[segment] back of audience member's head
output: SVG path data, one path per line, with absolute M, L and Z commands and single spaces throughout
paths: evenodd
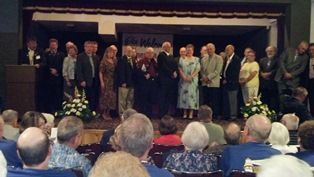
M 45 130 L 45 125 L 47 122 L 47 121 L 43 115 L 41 113 L 33 111 L 29 111 L 24 114 L 20 123 L 20 133 L 21 133 L 26 129 L 30 127 L 37 127 L 43 130 Z
M 292 95 L 294 97 L 299 99 L 297 100 L 300 100 L 302 102 L 305 100 L 308 95 L 308 92 L 306 88 L 302 87 L 297 87 L 297 88 L 293 90 Z
M 198 111 L 198 117 L 200 121 L 207 122 L 211 122 L 212 120 L 212 116 L 213 112 L 211 108 L 210 107 L 206 105 L 202 105 L 202 107 L 201 105 Z
M 49 139 L 48 138 L 44 131 L 36 127 L 30 127 L 23 131 L 23 132 L 19 137 L 17 143 L 17 147 L 18 153 L 22 161 L 23 161 L 24 167 L 30 168 L 43 169 L 47 168 L 51 152 Z
M 147 154 L 151 147 L 152 147 L 153 135 L 153 127 L 151 122 L 144 114 L 136 113 L 122 123 L 120 131 L 120 135 L 119 139 L 122 150 L 130 153 L 135 156 L 140 158 Z
M 282 124 L 278 122 L 274 122 L 273 124 L 272 122 L 272 127 L 268 140 L 268 142 L 272 144 L 273 145 L 279 145 L 283 146 L 288 144 L 290 140 L 289 136 L 289 132 L 287 128 Z
M 289 113 L 284 115 L 283 116 L 281 120 L 281 123 L 286 126 L 288 130 L 298 130 L 299 124 L 299 117 L 297 116 L 293 113 Z
M 126 110 L 125 110 L 121 116 L 121 120 L 123 121 L 127 119 L 134 114 L 138 112 L 137 111 L 131 108 L 130 108 Z
M 209 140 L 209 136 L 207 131 L 204 125 L 198 122 L 192 122 L 190 123 L 189 123 L 183 132 L 181 139 L 184 146 L 185 146 L 186 150 L 203 150 L 207 145 L 208 147 Z
M 69 146 L 69 147 L 76 148 L 80 145 L 81 141 L 81 137 L 83 129 L 83 124 L 82 120 L 74 116 L 66 116 L 68 117 L 64 117 L 59 123 L 57 129 L 57 139 L 60 144 L 65 144 Z
M 277 177 L 281 176 L 284 177 L 313 177 L 313 175 L 310 166 L 305 162 L 296 158 L 296 157 L 288 155 L 275 155 L 270 158 L 265 160 L 260 167 L 260 169 L 258 173 L 257 172 L 257 177 Z
M 300 140 L 300 145 L 302 149 L 309 150 L 314 150 L 314 120 L 308 120 L 310 121 L 306 121 L 300 125 L 298 132 L 298 136 Z
M 247 142 L 255 141 L 258 142 L 264 142 L 268 139 L 271 129 L 271 123 L 269 119 L 266 116 L 262 115 L 254 114 L 256 115 L 251 116 L 246 122 L 243 134 L 245 137 Z
M 114 152 L 107 153 L 99 157 L 96 162 L 89 175 L 89 177 L 149 177 L 149 175 L 142 164 L 141 163 L 139 159 L 135 157 L 128 153 L 121 151 L 120 151 L 113 153 Z
M 226 141 L 228 145 L 236 145 L 240 144 L 241 133 L 241 129 L 240 129 L 239 125 L 233 122 L 229 123 L 226 127 L 224 131 L 224 136 Z
M 168 115 L 165 115 L 165 116 L 161 118 L 161 120 L 159 124 L 159 131 L 161 135 L 163 135 L 176 134 L 177 130 L 176 122 L 174 118 Z
M 16 126 L 18 119 L 18 112 L 14 110 L 10 109 L 3 111 L 2 116 L 5 123 L 6 124 L 13 125 L 11 126 Z
M 4 138 L 3 137 L 4 126 L 4 122 L 2 117 L 0 114 L 0 139 Z

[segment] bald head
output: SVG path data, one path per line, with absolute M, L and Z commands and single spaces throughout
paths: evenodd
M 152 59 L 154 56 L 154 49 L 152 47 L 148 47 L 147 49 L 146 47 L 145 53 L 145 57 L 149 59 Z
M 17 146 L 18 152 L 23 162 L 26 166 L 32 167 L 44 164 L 43 166 L 46 167 L 48 164 L 48 160 L 49 160 L 48 156 L 50 156 L 50 147 L 49 140 L 46 134 L 40 129 L 36 127 L 30 127 L 25 130 L 19 137 L 17 142 Z
M 282 124 L 286 126 L 288 130 L 298 130 L 299 121 L 299 117 L 297 116 L 293 113 L 288 113 L 290 114 L 286 114 L 282 117 L 281 122 Z
M 247 120 L 246 125 L 244 131 L 246 133 L 244 133 L 247 139 L 247 141 L 251 141 L 264 142 L 266 141 L 270 133 L 271 129 L 271 123 L 269 119 L 266 116 L 262 115 L 257 115 L 257 114 L 252 116 Z
M 225 54 L 226 52 L 227 57 L 229 57 L 233 54 L 235 49 L 234 46 L 229 44 L 230 45 L 227 45 L 225 49 Z
M 235 145 L 239 144 L 241 134 L 241 130 L 238 124 L 237 124 L 233 122 L 232 122 L 228 124 L 225 130 L 225 139 L 227 143 L 227 144 L 231 145 Z

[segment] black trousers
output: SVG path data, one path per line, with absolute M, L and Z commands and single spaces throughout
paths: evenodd
M 161 80 L 160 80 L 159 105 L 159 116 L 160 118 L 167 114 L 168 114 L 168 112 L 171 104 L 172 105 L 176 105 L 178 92 L 177 90 L 178 90 L 177 82 L 176 80 L 168 79 L 163 79 Z
M 276 111 L 277 113 L 279 110 L 279 104 L 280 104 L 279 100 L 278 89 L 277 90 L 275 83 L 273 87 L 262 88 L 262 87 L 260 88 L 261 96 L 261 101 L 269 106 L 269 108 Z
M 47 86 L 47 100 L 46 105 L 47 103 L 47 110 L 45 110 L 49 113 L 53 113 L 59 110 L 61 110 L 63 94 L 63 89 L 62 80 L 60 84 L 60 82 L 50 83 L 47 84 L 48 88 Z
M 91 86 L 87 86 L 84 88 L 86 95 L 86 97 L 89 102 L 89 106 L 92 111 L 96 111 L 99 99 L 99 85 L 97 81 L 97 79 L 94 79 L 92 84 Z M 80 89 L 82 89 L 81 87 Z
M 138 96 L 137 94 L 139 102 L 138 101 L 139 111 L 140 112 L 146 115 L 150 118 L 152 118 L 152 112 L 153 106 L 159 101 L 155 101 L 158 99 L 158 90 L 157 85 L 158 87 L 156 80 L 149 79 L 149 80 L 142 81 L 139 83 Z
M 211 107 L 213 111 L 213 115 L 215 116 L 219 115 L 220 110 L 219 109 L 220 102 L 219 95 L 219 88 L 217 88 L 204 86 L 202 87 L 203 93 L 203 103 L 201 104 L 207 105 Z

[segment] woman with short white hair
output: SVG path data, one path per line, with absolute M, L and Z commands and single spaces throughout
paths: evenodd
M 214 171 L 218 169 L 217 164 L 217 157 L 211 154 L 203 153 L 203 149 L 205 149 L 209 142 L 209 136 L 204 125 L 198 122 L 191 122 L 185 129 L 183 133 L 181 138 L 182 142 L 185 147 L 185 152 L 173 153 L 169 155 L 164 163 L 164 167 L 169 170 L 173 170 L 183 172 L 207 172 Z
M 272 148 L 279 150 L 283 154 L 289 153 L 293 153 L 297 152 L 297 148 L 295 147 L 290 146 L 286 145 L 288 144 L 290 140 L 289 136 L 289 132 L 287 128 L 281 123 L 277 122 L 273 122 L 275 123 L 272 123 L 272 127 L 268 140 L 269 144 L 270 142 L 272 146 Z

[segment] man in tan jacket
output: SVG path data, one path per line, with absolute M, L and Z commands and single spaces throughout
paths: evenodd
M 203 103 L 201 104 L 205 104 L 213 108 L 214 117 L 215 116 L 217 116 L 218 112 L 218 103 L 219 101 L 218 94 L 220 86 L 220 77 L 223 65 L 223 61 L 221 57 L 215 53 L 215 45 L 211 43 L 207 44 L 208 55 L 201 59 L 201 80 L 203 92 Z

